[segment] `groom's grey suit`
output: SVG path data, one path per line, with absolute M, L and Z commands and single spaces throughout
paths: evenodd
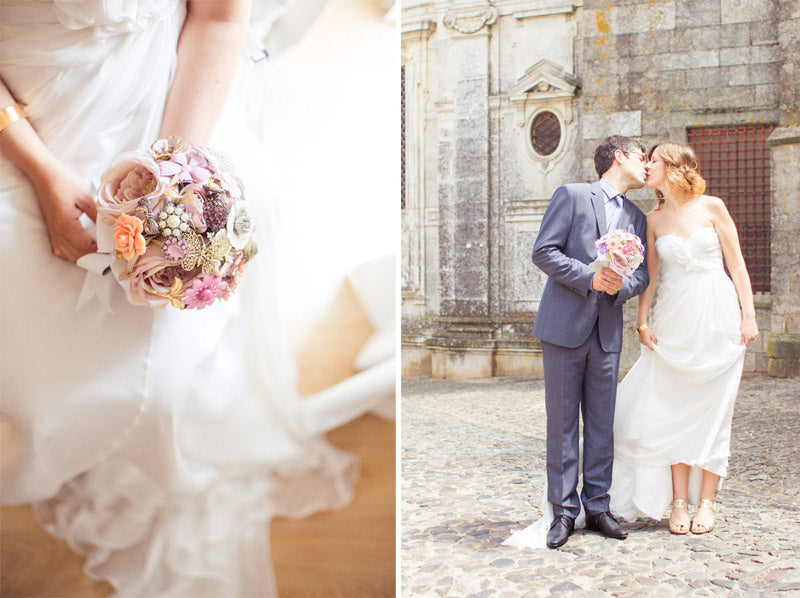
M 622 347 L 622 306 L 629 299 L 645 290 L 649 282 L 645 260 L 631 276 L 625 276 L 622 288 L 614 297 L 592 289 L 593 273 L 588 266 L 597 256 L 595 241 L 607 232 L 604 194 L 599 181 L 593 184 L 568 184 L 556 189 L 545 214 L 533 249 L 533 263 L 548 275 L 532 335 L 542 341 L 546 396 L 547 426 L 547 468 L 548 500 L 553 504 L 554 514 L 576 517 L 580 510 L 577 488 L 579 469 L 579 409 L 583 417 L 583 486 L 580 499 L 588 515 L 607 512 L 609 508 L 608 490 L 611 484 L 613 451 L 613 425 L 620 352 Z M 646 216 L 626 198 L 616 228 L 627 229 L 645 240 Z

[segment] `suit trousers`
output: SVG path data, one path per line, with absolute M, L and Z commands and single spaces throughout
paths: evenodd
M 556 516 L 562 514 L 577 517 L 582 502 L 586 513 L 590 515 L 609 511 L 609 490 L 612 478 L 613 448 L 613 427 L 620 353 L 603 351 L 596 322 L 589 338 L 577 348 L 568 348 L 545 342 L 541 342 L 544 368 L 547 429 L 547 473 L 548 499 Z M 583 485 L 579 501 L 577 490 L 579 475 L 579 415 L 583 421 Z

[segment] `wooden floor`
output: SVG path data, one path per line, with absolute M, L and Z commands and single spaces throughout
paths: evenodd
M 271 524 L 272 557 L 275 566 L 279 592 L 282 597 L 382 597 L 395 595 L 395 424 L 370 415 L 366 415 L 331 432 L 328 436 L 331 442 L 343 449 L 358 454 L 361 460 L 361 477 L 354 502 L 339 511 L 319 514 L 300 521 L 276 519 Z M 0 508 L 0 597 L 98 597 L 107 595 L 113 590 L 108 584 L 90 581 L 81 572 L 82 560 L 62 542 L 54 540 L 34 522 L 28 506 Z M 304 395 L 326 387 L 353 374 L 353 358 L 373 330 L 349 284 L 344 283 L 329 312 L 307 342 L 301 344 L 295 352 L 300 372 L 299 388 Z

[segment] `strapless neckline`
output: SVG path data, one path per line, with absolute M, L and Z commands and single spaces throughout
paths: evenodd
M 657 243 L 659 239 L 668 238 L 672 238 L 677 239 L 684 242 L 688 242 L 690 240 L 695 236 L 704 231 L 712 231 L 716 237 L 716 230 L 712 227 L 702 227 L 692 232 L 688 237 L 683 237 L 679 235 L 670 233 L 659 236 L 656 240 Z

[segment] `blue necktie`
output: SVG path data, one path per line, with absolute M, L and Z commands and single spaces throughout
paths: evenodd
M 622 202 L 625 195 L 619 194 L 607 201 L 605 206 L 607 227 L 609 231 L 616 228 L 622 209 Z

